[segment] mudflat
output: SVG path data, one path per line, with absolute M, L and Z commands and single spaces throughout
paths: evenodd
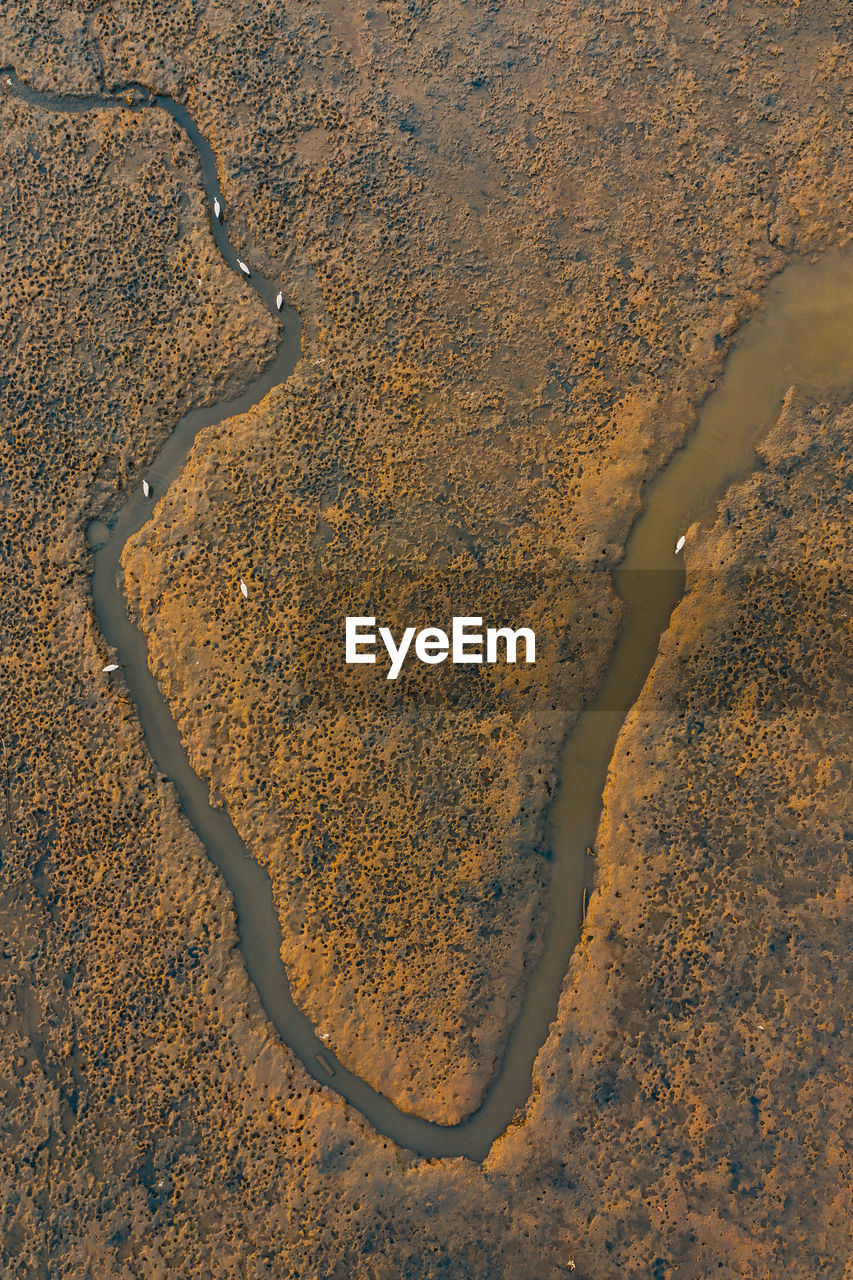
M 768 282 L 791 258 L 843 246 L 847 233 L 843 10 L 820 4 L 726 11 L 386 5 L 350 18 L 321 3 L 287 15 L 272 5 L 125 12 L 16 4 L 3 14 L 1 62 L 39 90 L 86 94 L 133 81 L 185 103 L 215 152 L 234 250 L 292 297 L 302 318 L 302 361 L 260 405 L 199 436 L 185 468 L 123 557 L 124 588 L 192 764 L 271 880 L 292 994 L 339 1062 L 402 1110 L 444 1125 L 466 1120 L 489 1092 L 537 962 L 554 884 L 552 822 L 563 745 L 608 668 L 622 612 L 612 578 L 647 485 L 690 434 L 745 320 L 769 304 Z M 687 589 L 613 755 L 584 928 L 525 1104 L 483 1162 L 421 1159 L 391 1142 L 305 1070 L 271 1028 L 237 950 L 233 903 L 149 754 L 92 612 L 87 523 L 116 511 L 184 412 L 247 387 L 273 353 L 278 325 L 217 252 L 194 152 L 173 124 L 150 113 L 54 114 L 2 94 L 5 364 L 2 451 L 3 599 L 4 1264 L 9 1275 L 542 1276 L 842 1274 L 849 1251 L 849 942 L 848 717 L 849 415 L 838 388 L 793 391 L 755 461 L 685 547 Z M 534 673 L 509 669 L 494 685 L 413 686 L 384 697 L 314 665 L 334 604 L 372 599 L 434 617 L 483 612 L 481 600 L 558 638 Z

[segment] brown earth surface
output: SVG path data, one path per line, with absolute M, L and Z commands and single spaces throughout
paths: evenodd
M 599 880 L 554 1029 L 537 1062 L 536 1094 L 524 1126 L 503 1140 L 498 1158 L 502 1168 L 549 1187 L 563 1214 L 586 1228 L 574 1254 L 580 1272 L 594 1276 L 848 1276 L 851 1255 L 853 1074 L 849 1045 L 853 809 L 851 805 L 851 569 L 853 565 L 853 411 L 801 404 L 794 394 L 760 450 L 763 466 L 749 481 L 728 491 L 715 526 L 688 549 L 689 588 L 664 639 L 652 676 L 623 729 L 611 769 L 598 845 Z
M 200 438 L 186 472 L 128 556 L 130 589 L 191 754 L 274 879 L 294 993 L 348 1065 L 405 1106 L 439 1119 L 466 1115 L 483 1095 L 520 997 L 547 886 L 545 819 L 561 741 L 581 692 L 592 688 L 613 634 L 606 575 L 576 573 L 615 563 L 646 477 L 684 435 L 738 324 L 787 255 L 843 241 L 849 213 L 845 9 L 818 4 L 666 9 L 383 5 L 347 22 L 329 6 L 100 7 L 15 4 L 2 15 L 0 60 L 36 86 L 81 92 L 135 77 L 184 99 L 218 152 L 234 238 L 268 275 L 280 274 L 305 319 L 303 363 L 260 409 Z M 849 568 L 848 415 L 790 403 L 755 478 L 728 496 L 718 526 L 689 557 L 702 567 L 616 752 L 599 846 L 601 884 L 537 1073 L 534 1099 L 482 1168 L 400 1154 L 310 1080 L 271 1034 L 238 959 L 229 901 L 151 764 L 91 617 L 84 526 L 137 477 L 183 408 L 244 383 L 270 352 L 275 327 L 215 255 L 191 149 L 155 114 L 58 117 L 2 99 L 5 377 L 2 453 L 4 738 L 10 806 L 2 843 L 4 1269 L 9 1276 L 560 1276 L 572 1257 L 581 1275 L 843 1276 L 849 1249 L 849 1064 L 840 1037 L 849 1015 L 846 723 L 836 660 L 845 621 L 832 570 Z M 502 702 L 446 689 L 438 701 L 298 685 L 327 582 L 394 596 L 405 568 L 428 568 L 436 609 L 454 600 L 455 582 L 487 583 L 496 609 L 545 616 L 556 598 L 564 648 Z M 247 605 L 233 589 L 240 571 L 251 586 Z

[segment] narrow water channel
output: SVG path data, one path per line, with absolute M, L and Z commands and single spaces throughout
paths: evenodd
M 480 1108 L 463 1123 L 444 1127 L 404 1113 L 341 1065 L 294 1003 L 280 955 L 281 933 L 269 876 L 248 853 L 225 810 L 211 807 L 208 785 L 192 771 L 172 714 L 149 670 L 146 638 L 130 621 L 121 587 L 121 555 L 126 542 L 153 515 L 154 505 L 136 487 L 113 517 L 90 524 L 93 605 L 106 642 L 114 649 L 155 764 L 174 783 L 184 812 L 233 895 L 244 963 L 272 1024 L 315 1079 L 340 1093 L 379 1132 L 423 1156 L 482 1159 L 530 1094 L 534 1058 L 547 1037 L 571 955 L 579 939 L 587 846 L 594 844 L 608 767 L 622 722 L 646 680 L 671 613 L 684 591 L 684 568 L 673 552 L 677 538 L 695 519 L 709 520 L 724 489 L 756 466 L 755 443 L 776 417 L 785 392 L 792 383 L 812 394 L 853 394 L 853 255 L 833 251 L 814 264 L 796 261 L 767 290 L 765 310 L 743 327 L 717 389 L 707 399 L 691 439 L 644 492 L 644 511 L 633 527 L 614 584 L 623 602 L 624 619 L 612 659 L 594 700 L 582 713 L 563 751 L 559 792 L 551 815 L 552 877 L 542 954 L 529 980 L 520 1015 L 511 1032 L 497 1076 Z M 293 308 L 275 309 L 278 286 L 254 273 L 246 281 L 283 325 L 276 356 L 239 397 L 185 414 L 144 475 L 159 499 L 182 472 L 198 431 L 245 412 L 290 375 L 300 355 L 300 321 Z M 111 109 L 168 111 L 197 149 L 208 200 L 221 199 L 213 153 L 182 104 L 135 86 L 97 96 L 54 95 L 31 90 L 8 68 L 0 71 L 0 89 L 42 109 L 61 112 Z M 238 272 L 238 257 L 224 225 L 211 216 L 211 230 L 226 263 Z

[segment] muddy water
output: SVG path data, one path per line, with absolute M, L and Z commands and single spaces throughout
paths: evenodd
M 623 623 L 610 663 L 592 703 L 582 712 L 562 753 L 558 795 L 550 817 L 553 869 L 541 960 L 527 987 L 523 1012 L 512 1032 L 496 1089 L 521 1098 L 529 1092 L 533 1060 L 555 1015 L 562 981 L 581 932 L 584 884 L 591 871 L 586 850 L 594 846 L 609 763 L 624 718 L 639 695 L 655 659 L 659 642 L 685 586 L 684 561 L 674 553 L 678 538 L 695 522 L 712 523 L 718 501 L 732 483 L 745 478 L 757 466 L 756 444 L 777 418 L 787 390 L 794 384 L 807 395 L 853 397 L 853 253 L 832 250 L 813 262 L 795 260 L 766 288 L 763 310 L 741 328 L 718 386 L 705 401 L 692 437 L 644 491 L 644 510 L 630 532 L 623 559 L 612 578 L 623 607 Z M 682 554 L 689 561 L 689 541 Z
M 709 519 L 724 488 L 756 466 L 754 443 L 772 422 L 791 383 L 814 394 L 853 393 L 853 257 L 832 252 L 815 265 L 797 262 L 780 275 L 767 292 L 765 311 L 743 328 L 718 388 L 708 399 L 690 441 L 644 492 L 644 514 L 635 523 L 614 583 L 625 608 L 622 628 L 609 668 L 592 704 L 583 711 L 563 752 L 560 789 L 551 817 L 554 858 L 549 910 L 540 961 L 531 975 L 520 1016 L 510 1034 L 499 1073 L 481 1107 L 463 1124 L 443 1127 L 403 1113 L 339 1063 L 292 1000 L 280 954 L 281 934 L 269 878 L 247 851 L 224 809 L 211 807 L 208 785 L 191 770 L 175 721 L 149 669 L 145 636 L 130 621 L 121 589 L 121 553 L 127 541 L 151 516 L 155 505 L 135 489 L 114 517 L 91 524 L 88 533 L 93 552 L 92 597 L 105 640 L 114 648 L 156 766 L 173 781 L 187 817 L 232 893 L 246 968 L 275 1029 L 315 1079 L 340 1093 L 376 1130 L 422 1155 L 482 1158 L 529 1096 L 534 1059 L 547 1035 L 571 954 L 579 938 L 588 846 L 594 843 L 608 768 L 620 726 L 648 676 L 661 635 L 684 588 L 683 565 L 673 552 L 677 538 L 695 519 Z M 249 409 L 291 374 L 299 355 L 299 318 L 286 306 L 277 355 L 239 398 L 185 414 L 146 473 L 156 500 L 181 473 L 198 431 Z M 7 70 L 0 72 L 0 89 L 47 110 L 162 109 L 172 115 L 197 149 L 208 199 L 220 196 L 213 153 L 182 105 L 137 87 L 89 97 L 36 93 Z M 211 230 L 226 262 L 237 271 L 237 255 L 224 226 L 211 218 Z M 278 286 L 254 274 L 247 282 L 274 313 Z

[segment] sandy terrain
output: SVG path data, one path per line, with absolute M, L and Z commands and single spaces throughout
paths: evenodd
M 305 320 L 305 361 L 262 408 L 200 439 L 184 479 L 127 558 L 132 595 L 193 758 L 274 878 L 294 992 L 349 1065 L 404 1106 L 445 1120 L 467 1114 L 483 1095 L 521 991 L 547 884 L 545 820 L 560 738 L 605 659 L 613 626 L 603 573 L 575 573 L 614 563 L 647 476 L 684 435 L 739 323 L 788 254 L 845 240 L 851 151 L 845 115 L 845 8 L 815 4 L 663 10 L 389 5 L 344 22 L 336 6 L 210 5 L 200 12 L 16 4 L 2 17 L 0 58 L 37 86 L 82 91 L 136 77 L 185 99 L 217 151 L 235 238 L 255 262 L 286 280 Z M 3 1272 L 11 1276 L 560 1276 L 689 1276 L 843 1275 L 849 1251 L 849 1066 L 840 1035 L 849 1007 L 849 878 L 841 640 L 845 608 L 831 569 L 849 567 L 849 415 L 791 404 L 755 479 L 727 497 L 719 525 L 689 557 L 701 569 L 619 745 L 598 850 L 601 883 L 526 1114 L 480 1167 L 412 1161 L 314 1086 L 271 1035 L 238 961 L 228 901 L 148 759 L 120 685 L 97 674 L 106 660 L 88 607 L 85 523 L 136 478 L 182 408 L 244 382 L 270 350 L 274 326 L 215 257 L 190 153 L 169 124 L 150 116 L 51 117 L 3 100 L 4 348 L 15 353 L 2 389 L 3 685 L 10 816 L 3 834 Z M 395 592 L 403 567 L 427 566 L 440 604 L 461 577 L 509 611 L 556 612 L 567 658 L 500 706 L 446 689 L 436 703 L 311 682 L 310 640 L 334 590 Z M 238 564 L 251 587 L 248 605 L 223 585 Z

